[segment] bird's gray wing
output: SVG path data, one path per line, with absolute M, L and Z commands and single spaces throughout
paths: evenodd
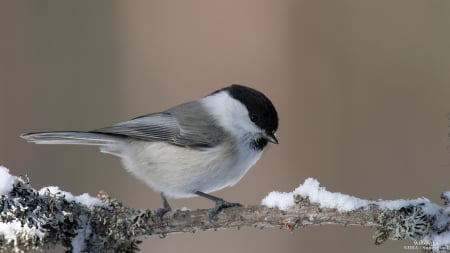
M 139 139 L 155 141 L 161 141 L 174 142 L 176 137 L 180 133 L 179 126 L 177 122 L 170 114 L 162 113 L 156 113 L 154 114 L 147 115 L 132 119 L 128 121 L 118 123 L 114 125 L 98 129 L 91 131 L 91 132 L 124 136 L 132 137 Z
M 175 145 L 195 147 L 201 148 L 212 147 L 218 144 L 224 138 L 225 134 L 221 128 L 216 126 L 214 121 L 197 102 L 191 102 L 173 108 L 163 112 L 146 115 L 123 122 L 107 127 L 91 131 L 91 132 L 124 136 L 147 141 L 158 141 L 170 143 Z

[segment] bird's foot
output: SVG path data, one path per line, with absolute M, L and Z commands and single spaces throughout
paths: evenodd
M 210 200 L 215 202 L 215 206 L 208 211 L 208 219 L 210 223 L 213 223 L 214 218 L 224 209 L 232 207 L 241 206 L 243 206 L 241 204 L 237 203 L 228 202 L 221 198 L 211 195 L 205 193 L 200 191 L 196 191 L 195 194 L 201 197 L 203 197 Z
M 163 201 L 163 207 L 158 209 L 156 212 L 156 216 L 160 219 L 162 219 L 164 215 L 172 210 L 172 209 L 167 200 L 164 194 L 161 191 L 161 197 Z
M 210 223 L 213 223 L 215 217 L 224 209 L 225 209 L 238 206 L 243 206 L 239 203 L 234 203 L 221 200 L 222 201 L 217 201 L 215 206 L 208 211 L 208 219 Z

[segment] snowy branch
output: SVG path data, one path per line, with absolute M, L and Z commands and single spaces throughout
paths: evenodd
M 387 240 L 397 240 L 406 239 L 423 241 L 435 249 L 450 245 L 449 192 L 443 194 L 444 207 L 432 203 L 426 199 L 386 201 L 370 201 L 343 194 L 326 191 L 315 179 L 309 179 L 292 193 L 273 192 L 269 194 L 260 205 L 228 208 L 221 212 L 211 224 L 208 220 L 208 210 L 178 210 L 168 213 L 160 220 L 156 215 L 156 211 L 146 210 L 137 210 L 125 207 L 116 200 L 111 198 L 105 193 L 100 193 L 97 198 L 86 195 L 74 196 L 55 187 L 48 187 L 37 191 L 31 187 L 27 178 L 10 176 L 6 168 L 0 167 L 0 228 L 0 250 L 19 252 L 34 249 L 44 250 L 61 244 L 68 252 L 136 252 L 142 236 L 156 235 L 162 237 L 176 233 L 194 233 L 201 230 L 211 230 L 239 228 L 268 228 L 275 227 L 290 230 L 298 229 L 305 226 L 331 224 L 347 226 L 351 225 L 375 228 L 375 243 L 380 244 Z

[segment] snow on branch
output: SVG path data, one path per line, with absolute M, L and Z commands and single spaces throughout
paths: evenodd
M 60 190 L 56 187 L 47 187 L 37 191 L 31 187 L 28 178 L 11 176 L 6 168 L 0 166 L 0 239 L 0 251 L 6 250 L 16 252 L 22 252 L 32 249 L 45 250 L 61 244 L 68 252 L 136 252 L 143 236 L 157 235 L 162 238 L 170 234 L 185 232 L 192 233 L 202 230 L 212 230 L 238 228 L 266 228 L 277 227 L 292 230 L 306 226 L 330 224 L 347 226 L 351 225 L 375 228 L 375 243 L 380 244 L 387 240 L 419 240 L 435 251 L 450 248 L 450 223 L 449 212 L 450 192 L 443 193 L 444 206 L 437 205 L 424 198 L 410 200 L 378 201 L 366 200 L 344 194 L 329 192 L 314 179 L 308 179 L 291 193 L 272 192 L 262 200 L 262 205 L 235 207 L 226 209 L 216 217 L 213 223 L 208 222 L 208 210 L 178 210 L 168 213 L 161 219 L 157 217 L 155 210 L 137 210 L 125 207 L 102 191 L 97 198 L 85 194 L 78 196 Z

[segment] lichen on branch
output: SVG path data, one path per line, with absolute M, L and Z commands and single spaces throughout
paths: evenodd
M 270 207 L 258 205 L 227 208 L 216 217 L 213 222 L 208 222 L 208 209 L 194 210 L 175 210 L 165 215 L 162 219 L 157 216 L 156 211 L 130 209 L 101 191 L 96 199 L 87 195 L 74 196 L 55 187 L 48 187 L 38 191 L 32 188 L 28 178 L 11 176 L 13 180 L 7 180 L 13 184 L 1 192 L 0 203 L 0 250 L 19 252 L 35 249 L 45 250 L 61 244 L 68 252 L 136 252 L 143 236 L 155 235 L 163 238 L 169 234 L 184 233 L 192 233 L 203 230 L 217 230 L 235 228 L 267 228 L 276 227 L 291 230 L 313 225 L 333 224 L 347 226 L 351 225 L 375 228 L 375 243 L 380 244 L 387 240 L 420 240 L 431 245 L 435 249 L 448 246 L 450 240 L 449 223 L 449 207 L 437 205 L 421 198 L 417 200 L 379 201 L 362 200 L 345 194 L 329 192 L 311 180 L 308 187 L 304 186 L 300 192 L 280 193 L 293 203 L 286 208 L 286 202 L 282 203 L 285 208 Z M 354 201 L 359 204 L 349 209 L 349 203 L 342 203 L 347 211 L 340 210 L 338 206 L 329 207 L 330 199 L 337 196 L 342 200 Z M 444 203 L 448 204 L 448 194 L 443 194 Z

